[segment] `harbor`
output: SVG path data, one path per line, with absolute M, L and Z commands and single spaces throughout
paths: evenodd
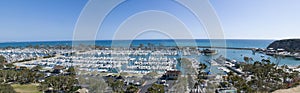
M 67 46 L 61 47 L 54 47 L 44 48 L 46 47 L 34 48 L 30 47 L 24 48 L 4 48 L 0 49 L 0 53 L 4 58 L 8 59 L 7 62 L 14 65 L 14 68 L 9 68 L 9 66 L 4 66 L 3 70 L 7 70 L 14 69 L 18 70 L 29 69 L 33 70 L 40 66 L 43 70 L 34 70 L 46 76 L 39 81 L 41 82 L 45 81 L 48 77 L 65 76 L 76 74 L 76 77 L 94 78 L 97 77 L 109 84 L 114 84 L 110 80 L 117 82 L 122 83 L 127 87 L 131 86 L 135 86 L 141 89 L 147 89 L 154 84 L 162 85 L 164 87 L 164 91 L 172 92 L 173 91 L 179 91 L 175 87 L 186 85 L 183 80 L 189 79 L 188 80 L 194 83 L 196 87 L 184 88 L 193 93 L 218 91 L 218 93 L 221 93 L 225 91 L 231 91 L 233 92 L 240 91 L 241 87 L 232 82 L 233 76 L 237 79 L 245 80 L 245 82 L 254 82 L 258 81 L 254 77 L 258 77 L 255 70 L 252 69 L 258 65 L 258 69 L 263 69 L 266 65 L 270 69 L 283 70 L 283 73 L 271 72 L 276 74 L 289 73 L 293 73 L 296 71 L 300 71 L 299 68 L 292 64 L 287 66 L 285 60 L 292 60 L 297 62 L 296 56 L 290 56 L 292 54 L 282 49 L 245 48 L 226 47 L 186 46 L 146 46 L 140 45 L 127 48 L 121 47 L 87 46 L 81 45 L 81 47 L 72 48 Z M 295 85 L 296 78 L 287 78 L 286 81 L 283 77 L 278 79 L 282 81 L 277 84 L 291 84 L 288 86 Z M 280 55 L 286 57 L 282 62 L 273 55 Z M 75 72 L 68 72 L 71 68 L 76 68 Z M 219 88 L 210 88 L 210 86 L 216 86 L 214 85 L 222 86 Z M 200 85 L 196 85 L 199 79 L 203 80 Z M 145 90 L 138 90 L 142 93 L 145 93 Z M 109 89 L 105 89 L 105 91 L 114 91 Z M 202 68 L 203 64 L 206 68 Z M 267 86 L 270 87 L 274 88 L 274 86 Z M 271 80 L 274 82 L 275 78 Z M 257 87 L 251 87 L 255 89 Z

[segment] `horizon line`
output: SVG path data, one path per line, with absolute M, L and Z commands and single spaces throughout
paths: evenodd
M 17 41 L 6 41 L 0 42 L 1 43 L 8 43 L 23 42 L 51 42 L 66 41 L 113 41 L 115 40 L 109 39 L 97 39 L 95 40 L 33 40 Z M 246 38 L 240 39 L 231 38 L 229 39 L 132 39 L 135 40 L 285 40 L 283 39 L 244 39 Z M 115 41 L 128 41 L 131 39 L 116 39 Z

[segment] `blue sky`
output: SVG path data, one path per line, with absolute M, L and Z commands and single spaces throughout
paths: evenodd
M 87 1 L 88 0 L 9 0 L 0 0 L 0 33 L 0 42 L 19 41 L 41 41 L 64 40 L 71 40 L 73 36 L 73 31 L 79 16 Z M 272 39 L 295 38 L 299 38 L 300 34 L 299 28 L 300 24 L 300 0 L 223 0 L 210 0 L 212 7 L 216 10 L 225 34 L 225 38 L 230 39 Z M 207 38 L 200 22 L 199 24 L 192 15 L 187 12 L 188 10 L 169 1 L 150 0 L 141 2 L 142 1 L 136 0 L 139 2 L 133 1 L 129 1 L 120 6 L 121 8 L 116 8 L 108 17 L 99 31 L 97 39 L 110 39 L 114 33 L 114 29 L 128 17 L 136 12 L 145 10 L 158 10 L 168 12 L 176 16 L 189 27 L 197 38 Z M 164 35 L 156 33 L 149 33 L 147 34 L 140 35 L 136 38 L 142 39 L 169 38 Z M 135 12 L 129 12 L 134 10 Z

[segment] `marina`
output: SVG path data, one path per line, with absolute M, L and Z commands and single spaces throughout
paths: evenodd
M 15 62 L 22 61 L 22 59 L 32 59 L 26 61 L 23 63 L 17 63 L 15 64 L 25 66 L 40 65 L 49 68 L 53 67 L 57 65 L 61 65 L 66 67 L 77 66 L 82 70 L 90 71 L 111 72 L 118 73 L 116 72 L 148 73 L 152 71 L 160 71 L 162 72 L 166 70 L 179 69 L 177 59 L 181 57 L 196 57 L 195 59 L 197 62 L 209 64 L 212 66 L 222 66 L 226 68 L 226 64 L 231 62 L 221 63 L 217 60 L 212 60 L 221 56 L 240 62 L 244 61 L 242 58 L 245 56 L 249 56 L 256 60 L 260 60 L 264 58 L 270 58 L 274 63 L 276 59 L 271 57 L 273 55 L 267 56 L 275 50 L 270 50 L 265 49 L 261 46 L 257 46 L 252 48 L 247 47 L 243 48 L 243 45 L 239 48 L 232 46 L 230 42 L 235 43 L 235 40 L 229 40 L 229 47 L 219 47 L 203 46 L 203 42 L 205 43 L 210 41 L 204 40 L 195 40 L 199 42 L 198 43 L 202 42 L 201 47 L 200 45 L 196 47 L 190 46 L 184 46 L 176 47 L 171 45 L 175 43 L 170 40 L 158 40 L 146 41 L 147 42 L 145 45 L 145 41 L 140 40 L 135 40 L 131 48 L 126 48 L 118 47 L 112 48 L 105 45 L 106 43 L 109 44 L 109 41 L 97 41 L 96 44 L 105 43 L 95 47 L 101 47 L 98 49 L 93 50 L 93 49 L 82 52 L 78 50 L 73 50 L 64 45 L 67 48 L 58 50 L 59 46 L 54 46 L 50 49 L 40 48 L 41 49 L 27 48 L 14 48 L 8 49 L 2 48 L 0 54 L 4 55 L 8 60 L 8 62 Z M 283 59 L 279 65 L 293 65 L 298 64 L 296 60 L 287 59 Z M 189 42 L 188 40 L 177 40 L 182 44 Z M 33 44 L 43 44 L 40 42 L 36 43 L 34 41 L 32 46 L 36 46 Z M 283 52 L 278 52 L 278 54 L 288 54 L 281 50 Z M 61 44 L 68 44 L 70 43 L 65 41 Z M 164 45 L 161 44 L 161 41 L 167 42 Z M 138 47 L 142 44 L 144 44 L 144 47 Z M 240 71 L 229 68 L 234 71 Z M 208 62 L 206 60 L 211 60 L 213 61 Z M 222 52 L 226 49 L 226 53 Z M 242 52 L 239 54 L 235 53 L 237 52 Z M 218 70 L 218 68 L 214 68 L 214 70 Z M 253 55 L 254 51 L 257 54 Z M 247 40 L 243 42 L 250 42 Z M 73 53 L 76 55 L 69 55 Z M 289 61 L 294 62 L 290 64 Z M 249 46 L 254 46 L 252 45 L 246 45 Z
M 218 92 L 227 91 L 236 91 L 240 86 L 231 86 L 223 85 L 224 81 L 230 83 L 231 75 L 235 75 L 248 81 L 255 80 L 252 77 L 256 75 L 253 70 L 246 68 L 248 67 L 255 66 L 259 63 L 254 63 L 267 58 L 273 64 L 275 63 L 279 65 L 280 69 L 284 69 L 284 73 L 294 73 L 291 71 L 300 71 L 294 64 L 298 64 L 296 58 L 298 54 L 293 54 L 281 49 L 277 50 L 258 48 L 212 47 L 198 46 L 162 46 L 160 43 L 160 46 L 144 46 L 138 43 L 138 46 L 132 46 L 128 48 L 120 47 L 112 47 L 98 46 L 92 47 L 88 45 L 81 45 L 81 47 L 76 46 L 72 48 L 69 46 L 61 46 L 34 48 L 29 47 L 21 48 L 16 47 L 14 48 L 4 48 L 0 49 L 0 53 L 5 58 L 9 59 L 8 63 L 15 65 L 17 70 L 24 69 L 36 69 L 36 67 L 42 67 L 39 73 L 43 73 L 45 77 L 64 76 L 70 75 L 73 73 L 68 72 L 70 68 L 76 68 L 76 75 L 79 76 L 89 77 L 102 76 L 107 83 L 110 79 L 122 81 L 127 86 L 133 85 L 138 87 L 141 89 L 148 89 L 150 84 L 159 84 L 164 86 L 166 91 L 174 91 L 174 86 L 178 86 L 176 82 L 180 82 L 181 78 L 190 77 L 191 81 L 196 82 L 196 78 L 203 78 L 203 83 L 194 88 L 190 88 L 191 92 L 204 91 L 213 91 L 208 88 L 211 84 L 220 84 L 221 88 L 217 88 Z M 289 59 L 282 59 L 282 62 L 278 61 L 274 55 L 281 55 L 286 57 Z M 200 70 L 200 65 L 204 65 L 208 66 L 202 70 Z M 159 76 L 151 77 L 147 75 L 155 73 Z M 291 65 L 287 62 L 294 61 Z M 5 66 L 5 69 L 12 69 Z M 292 79 L 286 80 L 290 82 Z M 184 61 L 180 59 L 186 59 Z M 274 72 L 272 72 L 278 74 L 280 73 Z

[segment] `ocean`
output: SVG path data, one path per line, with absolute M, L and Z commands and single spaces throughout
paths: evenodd
M 127 44 L 131 44 L 133 46 L 138 46 L 142 43 L 145 47 L 146 46 L 150 43 L 156 46 L 190 46 L 195 44 L 199 46 L 210 46 L 211 44 L 211 40 L 207 39 L 187 40 L 189 39 L 183 40 L 184 39 L 179 40 L 174 40 L 164 39 L 160 40 L 131 40 L 133 41 L 127 40 L 116 40 L 114 41 L 110 40 L 106 40 L 86 41 L 77 41 L 73 44 L 72 41 L 48 41 L 28 42 L 6 42 L 0 43 L 0 48 L 9 47 L 7 46 L 14 47 L 25 47 L 31 45 L 31 46 L 40 45 L 44 45 L 55 46 L 59 45 L 68 46 L 72 46 L 72 44 L 76 45 L 81 44 L 91 44 L 95 43 L 95 45 L 99 46 L 103 46 L 110 47 L 113 43 L 115 47 L 116 46 L 123 46 Z M 220 49 L 220 51 L 225 51 L 227 55 L 224 55 L 220 54 L 209 57 L 204 55 L 198 56 L 194 56 L 201 62 L 203 62 L 207 60 L 211 59 L 211 57 L 215 58 L 221 56 L 221 55 L 226 57 L 227 58 L 235 60 L 242 62 L 244 57 L 244 56 L 251 57 L 255 60 L 252 62 L 259 61 L 265 58 L 265 59 L 269 58 L 272 62 L 276 62 L 275 58 L 271 56 L 266 55 L 258 53 L 253 54 L 253 52 L 248 50 L 234 50 L 230 49 L 224 50 Z M 266 48 L 269 44 L 273 42 L 275 40 L 245 40 L 232 39 L 228 40 L 224 40 L 226 45 L 226 47 L 245 48 Z M 295 60 L 292 58 L 287 58 L 289 57 L 281 59 L 279 65 L 283 65 L 296 66 L 300 65 L 300 61 L 299 60 Z

